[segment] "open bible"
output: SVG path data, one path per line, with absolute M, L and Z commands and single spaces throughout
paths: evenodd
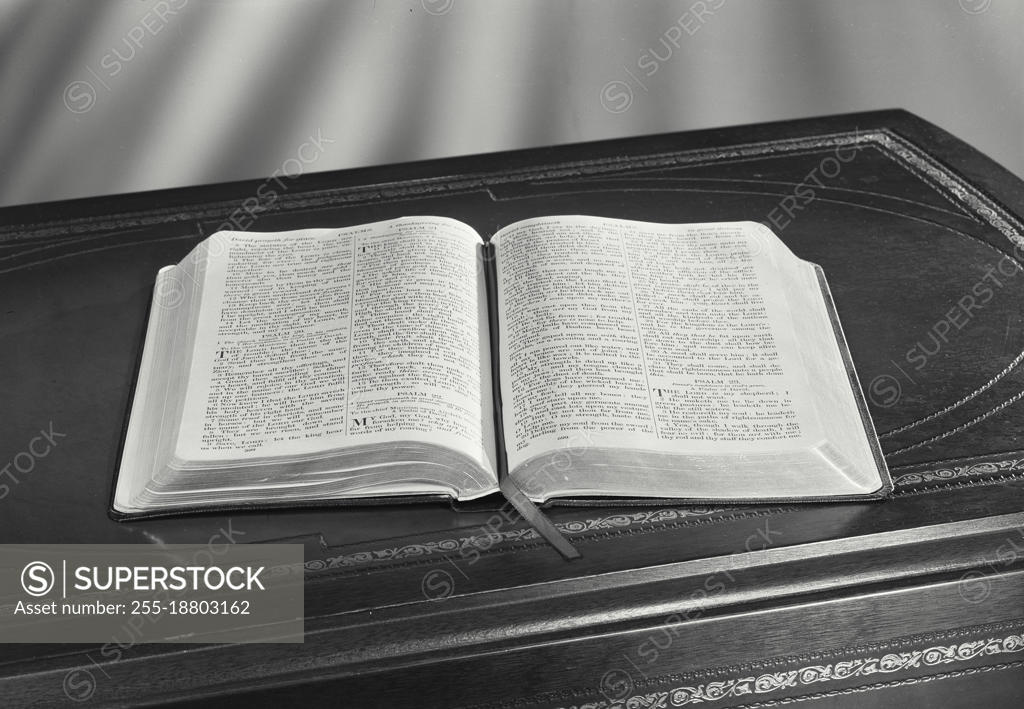
M 556 216 L 516 222 L 486 240 L 466 224 L 447 218 L 413 217 L 338 229 L 308 229 L 276 233 L 218 232 L 199 244 L 180 264 L 159 271 L 112 502 L 113 516 L 132 517 L 203 509 L 447 498 L 468 500 L 496 492 L 506 475 L 533 502 L 662 499 L 749 502 L 884 497 L 891 484 L 821 269 L 796 257 L 766 226 L 752 222 L 670 225 L 581 216 Z

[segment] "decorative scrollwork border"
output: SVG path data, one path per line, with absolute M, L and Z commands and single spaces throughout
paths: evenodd
M 804 665 L 798 668 L 734 677 L 690 685 L 681 685 L 664 690 L 640 694 L 631 694 L 620 699 L 605 699 L 562 707 L 564 709 L 645 709 L 651 707 L 677 707 L 721 701 L 729 698 L 770 693 L 785 689 L 794 689 L 882 674 L 891 674 L 914 669 L 936 667 L 983 658 L 1013 654 L 1024 652 L 1024 635 L 1015 633 L 1000 637 L 996 636 L 950 644 L 940 644 L 833 662 Z
M 1003 476 L 1016 473 L 1024 473 L 1024 457 L 1014 457 L 1006 459 L 988 460 L 978 462 L 944 466 L 903 473 L 893 477 L 894 486 L 898 489 L 907 488 L 916 485 L 940 482 L 960 481 L 967 479 L 974 479 L 980 476 Z
M 544 542 L 532 527 L 489 529 L 482 525 L 463 535 L 449 533 L 442 537 L 343 553 L 306 561 L 304 568 L 307 573 L 362 567 L 434 556 L 459 555 L 473 555 L 530 543 L 542 547 Z M 691 522 L 710 523 L 733 519 L 745 509 L 752 515 L 756 508 L 696 506 L 681 506 L 640 509 L 556 523 L 558 530 L 572 539 L 599 539 L 611 532 L 626 532 L 638 529 L 649 531 Z M 1000 457 L 928 464 L 893 476 L 895 494 L 918 492 L 923 488 L 933 490 L 965 484 L 985 484 L 1024 475 L 1024 454 L 1020 451 Z
M 469 534 L 408 543 L 400 545 L 347 553 L 305 562 L 306 572 L 314 572 L 335 569 L 435 555 L 464 555 L 489 551 L 500 546 L 528 542 L 544 545 L 544 541 L 533 527 L 489 530 L 485 527 L 479 527 Z M 559 531 L 570 537 L 587 537 L 609 530 L 621 530 L 636 526 L 653 526 L 677 523 L 684 520 L 708 518 L 720 513 L 729 512 L 731 508 L 694 506 L 674 508 L 656 508 L 618 513 L 596 517 L 555 523 Z

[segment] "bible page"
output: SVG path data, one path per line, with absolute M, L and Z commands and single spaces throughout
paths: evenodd
M 495 235 L 499 287 L 501 382 L 506 443 L 510 470 L 553 448 L 589 446 L 684 454 L 759 453 L 809 447 L 823 439 L 786 296 L 779 282 L 782 256 L 801 264 L 761 225 L 747 222 L 668 225 L 589 217 L 547 217 L 514 224 Z
M 484 471 L 494 471 L 490 371 L 483 278 L 479 258 L 480 237 L 468 225 L 446 218 L 414 217 L 341 229 L 312 229 L 274 233 L 219 232 L 208 240 L 204 285 L 190 375 L 175 458 L 185 464 L 244 458 L 253 461 L 283 456 L 309 459 L 352 446 L 401 442 L 436 444 L 472 458 Z

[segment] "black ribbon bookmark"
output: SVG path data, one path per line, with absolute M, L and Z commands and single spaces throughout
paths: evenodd
M 508 475 L 503 475 L 499 484 L 501 492 L 523 518 L 552 546 L 568 561 L 582 558 L 580 553 L 562 534 L 544 514 L 523 492 Z
M 493 384 L 494 426 L 498 453 L 496 463 L 500 491 L 517 512 L 553 547 L 567 560 L 579 559 L 581 555 L 512 479 L 508 472 L 508 465 L 503 430 L 502 401 L 500 383 L 502 377 L 497 357 L 501 350 L 499 344 L 497 277 L 494 245 L 487 242 L 480 247 L 488 304 L 492 380 Z

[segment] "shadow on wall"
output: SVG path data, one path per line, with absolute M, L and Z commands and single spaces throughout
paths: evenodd
M 1024 45 L 1017 38 L 1024 21 L 1024 4 L 987 0 L 860 0 L 709 0 L 674 2 L 585 2 L 430 0 L 349 2 L 267 0 L 256 7 L 243 1 L 137 0 L 73 3 L 50 0 L 7 0 L 0 5 L 0 205 L 265 176 L 281 170 L 289 159 L 309 171 L 566 142 L 882 108 L 904 107 L 947 129 L 1024 177 Z

